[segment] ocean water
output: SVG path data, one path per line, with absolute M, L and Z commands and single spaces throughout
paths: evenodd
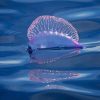
M 100 100 L 100 1 L 98 0 L 0 0 L 0 100 L 56 100 Z M 72 24 L 77 30 L 80 38 L 79 42 L 85 47 L 77 52 L 75 52 L 70 54 L 70 50 L 68 56 L 66 52 L 62 50 L 58 51 L 54 50 L 53 52 L 57 57 L 57 52 L 66 55 L 61 57 L 58 56 L 58 59 L 54 59 L 49 62 L 43 63 L 37 63 L 37 61 L 32 62 L 27 51 L 28 43 L 27 34 L 27 30 L 30 25 L 34 19 L 42 15 L 51 15 L 64 18 L 65 19 L 72 23 Z M 51 54 L 48 49 L 44 54 L 46 56 L 50 56 L 51 58 Z

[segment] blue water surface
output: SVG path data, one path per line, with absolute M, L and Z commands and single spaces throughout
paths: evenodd
M 100 100 L 100 0 L 0 0 L 0 100 Z M 51 60 L 51 62 L 42 64 L 35 62 L 32 63 L 27 51 L 28 43 L 27 34 L 27 30 L 30 25 L 35 18 L 42 15 L 51 15 L 64 18 L 73 24 L 73 26 L 77 29 L 80 39 L 79 41 L 84 47 L 77 55 L 66 57 L 66 55 L 60 59 Z M 49 55 L 48 52 L 45 52 L 46 56 Z

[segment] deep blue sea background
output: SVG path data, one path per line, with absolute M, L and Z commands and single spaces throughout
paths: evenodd
M 100 0 L 0 0 L 0 100 L 100 100 Z M 77 56 L 67 57 L 60 59 L 54 62 L 45 64 L 30 63 L 30 58 L 27 52 L 28 43 L 27 34 L 27 30 L 30 25 L 34 19 L 41 15 L 51 15 L 64 18 L 65 19 L 72 23 L 75 28 L 77 29 L 80 39 L 79 41 L 84 47 Z M 41 76 L 43 71 L 44 70 L 48 70 L 46 73 L 47 77 L 52 79 L 52 74 L 54 75 L 55 79 L 61 77 L 67 77 L 66 79 L 62 79 L 57 81 L 49 82 L 35 82 L 35 80 L 30 80 L 30 76 L 29 75 L 30 71 L 39 70 L 37 69 L 41 69 L 40 74 L 41 78 L 46 76 Z M 62 73 L 57 74 L 55 71 L 62 71 Z M 70 72 L 72 76 L 67 75 L 66 73 Z M 52 71 L 53 69 L 54 73 L 47 73 L 51 71 Z M 77 73 L 75 77 L 73 77 L 74 73 Z M 68 77 L 72 77 L 70 78 L 68 80 Z

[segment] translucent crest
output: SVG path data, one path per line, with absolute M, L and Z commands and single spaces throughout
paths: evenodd
M 78 34 L 76 30 L 72 25 L 72 24 L 62 18 L 59 18 L 54 16 L 50 16 L 46 15 L 47 16 L 40 16 L 34 20 L 28 29 L 28 34 L 27 34 L 29 41 L 33 40 L 35 36 L 39 35 L 40 34 L 48 34 L 46 35 L 50 34 L 61 35 L 62 36 L 69 37 L 73 40 L 77 41 L 77 43 L 79 39 Z

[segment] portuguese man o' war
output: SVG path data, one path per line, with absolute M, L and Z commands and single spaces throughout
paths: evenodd
M 81 49 L 83 48 L 81 44 L 77 41 L 79 41 L 79 38 L 77 30 L 73 27 L 71 23 L 70 23 L 66 20 L 65 19 L 53 16 L 46 15 L 44 16 L 40 16 L 34 20 L 28 29 L 28 31 L 27 36 L 29 40 L 29 44 L 28 51 L 33 62 L 41 63 L 47 63 L 55 61 L 61 58 L 66 56 L 67 57 L 75 55 L 79 53 L 79 49 Z M 60 50 L 62 51 L 59 51 Z

